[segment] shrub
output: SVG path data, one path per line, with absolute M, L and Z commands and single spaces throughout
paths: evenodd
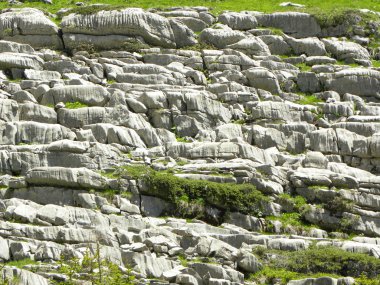
M 183 209 L 185 205 L 190 205 L 195 208 L 196 212 L 202 208 L 201 206 L 210 206 L 215 207 L 223 211 L 238 211 L 249 214 L 255 215 L 262 211 L 264 204 L 268 202 L 269 198 L 265 196 L 251 184 L 243 184 L 221 183 L 212 182 L 201 180 L 191 180 L 178 177 L 167 171 L 156 171 L 146 166 L 140 165 L 138 166 L 127 166 L 123 168 L 124 172 L 120 175 L 136 179 L 142 179 L 147 185 L 144 195 L 145 194 L 161 198 L 174 204 L 174 205 Z
M 324 273 L 356 277 L 363 276 L 367 278 L 374 278 L 380 274 L 380 260 L 372 256 L 366 254 L 347 252 L 339 248 L 333 247 L 332 246 L 322 247 L 311 246 L 309 249 L 293 252 L 277 251 L 278 256 L 275 260 L 271 259 L 268 265 L 272 267 L 305 274 L 324 272 Z

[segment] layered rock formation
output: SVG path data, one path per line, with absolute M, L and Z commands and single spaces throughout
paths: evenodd
M 21 268 L 7 266 L 2 269 L 3 279 L 19 278 L 22 284 L 36 285 L 69 280 L 59 269 L 62 256 L 82 260 L 88 250 L 95 252 L 100 247 L 100 257 L 131 271 L 140 284 L 248 284 L 276 259 L 286 258 L 288 253 L 330 249 L 374 258 L 380 258 L 380 96 L 379 50 L 367 44 L 378 36 L 373 30 L 379 23 L 350 19 L 338 26 L 322 27 L 312 15 L 294 12 L 266 14 L 254 12 L 224 12 L 217 18 L 204 7 L 162 11 L 135 9 L 99 12 L 89 15 L 71 14 L 64 17 L 59 27 L 40 11 L 33 9 L 10 9 L 0 13 L 0 66 L 1 72 L 0 111 L 0 260 L 6 262 L 28 259 L 41 262 Z M 353 284 L 361 272 L 371 280 L 380 274 L 380 264 L 368 269 L 359 264 L 356 271 L 325 271 L 326 277 L 281 281 L 290 284 Z M 74 278 L 86 279 L 85 273 Z M 261 282 L 276 282 L 273 278 Z

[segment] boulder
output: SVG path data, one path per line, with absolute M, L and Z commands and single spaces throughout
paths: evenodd
M 157 14 L 151 13 L 138 8 L 131 8 L 118 11 L 102 11 L 92 14 L 87 15 L 75 14 L 71 14 L 63 18 L 61 25 L 64 34 L 80 34 L 96 36 L 115 35 L 120 35 L 138 37 L 142 37 L 146 43 L 166 47 L 181 47 L 182 43 L 192 42 L 193 34 L 187 29 L 183 28 L 179 25 L 174 25 L 174 30 L 169 20 Z
M 27 183 L 34 185 L 60 186 L 64 187 L 87 188 L 104 189 L 107 184 L 105 178 L 99 174 L 95 172 L 85 168 L 75 168 L 53 167 L 42 167 L 38 168 L 34 168 L 27 173 L 26 178 Z
M 219 25 L 214 28 L 208 28 L 203 30 L 199 36 L 199 41 L 205 43 L 210 44 L 218 48 L 224 48 L 229 45 L 236 43 L 245 38 L 245 35 L 241 32 L 232 30 L 232 29 L 227 26 L 223 25 Z
M 122 252 L 122 260 L 126 266 L 134 268 L 136 271 L 140 272 L 143 276 L 151 278 L 160 278 L 164 272 L 171 270 L 177 265 L 174 262 L 169 260 L 162 257 L 157 258 L 146 254 L 135 252 Z
M 248 30 L 256 28 L 257 24 L 258 24 L 256 19 L 254 15 L 248 13 L 226 12 L 221 14 L 220 14 L 218 18 L 218 21 L 226 25 L 235 30 Z
M 2 70 L 13 69 L 11 68 L 20 69 L 29 69 L 42 70 L 43 62 L 43 60 L 39 57 L 40 56 L 23 53 L 3 52 L 5 53 L 0 53 L 0 69 Z
M 310 14 L 297 12 L 275 12 L 277 13 L 265 14 L 257 14 L 256 18 L 260 26 L 277 28 L 283 30 L 283 32 L 292 36 L 292 37 L 299 38 L 311 37 L 318 36 L 321 32 L 321 28 L 314 17 Z
M 33 8 L 24 8 L 20 9 L 9 9 L 0 14 L 0 38 L 14 42 L 29 44 L 34 47 L 38 48 L 49 47 L 60 49 L 63 47 L 62 42 L 58 34 L 59 29 L 56 24 L 47 17 L 44 12 Z

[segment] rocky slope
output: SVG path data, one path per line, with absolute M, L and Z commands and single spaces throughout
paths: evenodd
M 0 127 L 0 259 L 6 263 L 1 272 L 4 280 L 16 280 L 21 284 L 40 285 L 55 282 L 71 282 L 71 276 L 61 270 L 63 258 L 83 260 L 89 250 L 125 270 L 140 284 L 199 284 L 286 283 L 294 285 L 378 284 L 380 269 L 380 79 L 378 40 L 379 15 L 371 12 L 350 14 L 344 20 L 327 25 L 308 14 L 294 12 L 266 14 L 255 12 L 226 12 L 216 17 L 203 7 L 145 11 L 140 9 L 104 11 L 86 15 L 72 14 L 64 16 L 59 27 L 42 12 L 32 8 L 3 10 L 0 15 L 1 122 Z M 330 267 L 314 268 L 311 264 L 327 252 L 323 259 L 338 255 Z M 84 280 L 89 275 L 75 273 L 76 284 L 92 284 Z M 21 260 L 39 261 L 21 268 L 10 266 Z M 295 273 L 286 277 L 270 273 L 271 269 Z M 302 267 L 305 255 L 311 260 L 306 269 Z

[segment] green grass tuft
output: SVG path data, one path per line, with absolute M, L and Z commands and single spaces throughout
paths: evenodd
M 89 106 L 80 102 L 66 102 L 65 105 L 66 108 L 69 109 L 75 109 L 87 107 Z
M 321 102 L 323 102 L 322 100 L 318 98 L 314 95 L 299 95 L 302 97 L 299 100 L 295 101 L 295 103 L 303 105 L 315 105 Z

